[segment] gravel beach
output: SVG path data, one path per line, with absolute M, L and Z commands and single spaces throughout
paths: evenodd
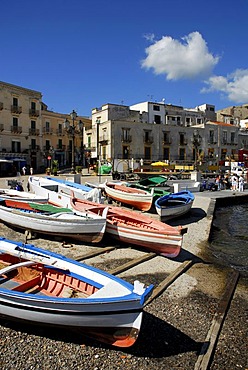
M 111 370 L 124 369 L 159 369 L 172 370 L 176 369 L 189 370 L 193 369 L 206 338 L 227 282 L 230 276 L 231 270 L 220 265 L 215 261 L 208 248 L 208 239 L 211 227 L 215 204 L 214 194 L 205 193 L 195 193 L 196 198 L 190 214 L 174 223 L 189 228 L 184 237 L 183 249 L 177 258 L 171 259 L 158 256 L 117 275 L 126 280 L 132 282 L 137 279 L 148 285 L 152 283 L 156 286 L 179 267 L 185 260 L 193 260 L 193 265 L 173 283 L 158 297 L 145 307 L 141 332 L 135 346 L 125 349 L 115 348 L 86 337 L 82 333 L 22 324 L 0 318 L 0 366 L 2 370 L 25 369 L 69 369 L 91 369 L 96 370 L 107 369 Z M 209 369 L 218 370 L 248 369 L 247 357 L 248 317 L 248 292 L 245 280 L 241 277 L 238 283 L 219 337 L 213 360 Z M 67 248 L 59 240 L 51 240 L 40 238 L 29 241 L 38 246 L 75 258 L 103 246 L 115 246 L 113 251 L 84 261 L 105 270 L 110 270 L 146 253 L 140 249 L 125 247 L 109 240 L 105 240 L 98 246 L 75 244 Z M 0 222 L 0 235 L 10 239 L 24 241 L 24 233 L 11 229 Z M 6 179 L 0 179 L 0 187 L 6 187 Z M 28 178 L 21 177 L 25 184 Z

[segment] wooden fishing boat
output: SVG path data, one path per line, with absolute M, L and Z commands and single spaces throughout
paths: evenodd
M 106 229 L 106 233 L 115 239 L 122 242 L 134 244 L 167 257 L 176 257 L 180 252 L 183 240 L 183 234 L 187 231 L 180 226 L 176 227 L 171 226 L 154 219 L 146 215 L 130 210 L 126 210 L 120 207 L 108 206 L 78 199 L 72 196 L 71 201 L 72 209 L 85 212 L 93 212 L 97 214 L 102 214 L 104 210 L 107 206 L 108 208 Z
M 27 232 L 64 237 L 85 242 L 96 243 L 101 241 L 105 232 L 106 226 L 106 215 L 108 210 L 106 209 L 102 216 L 92 213 L 72 212 L 69 208 L 56 207 L 48 204 L 44 204 L 5 199 L 0 201 L 0 220 L 16 228 L 23 229 Z
M 177 193 L 172 193 L 168 195 L 166 195 L 160 198 L 155 201 L 155 207 L 157 212 L 161 218 L 162 219 L 170 219 L 178 217 L 183 215 L 190 211 L 194 201 L 194 195 L 189 191 L 185 190 Z
M 33 245 L 13 241 L 0 237 L 0 315 L 9 319 L 19 320 L 23 322 L 78 329 L 85 334 L 112 345 L 122 347 L 128 347 L 134 344 L 140 331 L 144 304 L 152 291 L 153 286 L 146 287 L 138 281 L 134 281 L 133 285 L 119 278 L 93 267 L 83 264 L 47 250 L 38 248 Z
M 0 198 L 3 199 L 11 199 L 24 200 L 38 202 L 47 202 L 48 200 L 48 196 L 41 196 L 27 192 L 23 191 L 20 191 L 12 189 L 7 189 L 1 188 L 0 191 Z
M 41 196 L 48 197 L 50 203 L 58 206 L 69 207 L 70 203 L 70 196 L 72 189 L 75 193 L 79 199 L 86 199 L 97 202 L 101 202 L 101 190 L 97 188 L 91 188 L 91 187 L 67 181 L 56 179 L 50 177 L 46 177 L 30 176 L 28 180 L 28 184 L 31 191 L 37 195 Z
M 129 187 L 124 184 L 111 182 L 106 182 L 104 185 L 104 189 L 106 194 L 109 199 L 112 199 L 121 203 L 126 204 L 132 207 L 143 211 L 147 211 L 151 208 L 153 200 L 153 191 L 151 192 L 144 190 Z

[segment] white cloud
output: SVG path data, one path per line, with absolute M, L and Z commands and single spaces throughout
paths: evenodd
M 220 76 L 212 76 L 205 82 L 208 86 L 207 88 L 203 88 L 200 92 L 211 92 L 215 91 L 223 93 L 229 100 L 238 103 L 244 103 L 248 102 L 248 69 L 237 69 L 236 71 L 226 77 Z
M 214 57 L 208 50 L 207 44 L 199 32 L 193 32 L 184 37 L 179 41 L 167 36 L 162 37 L 159 41 L 156 41 L 146 49 L 147 57 L 142 62 L 142 67 L 148 69 L 152 68 L 157 75 L 162 74 L 166 75 L 167 80 L 172 80 L 200 78 L 203 79 L 210 75 L 212 70 L 219 60 L 219 57 Z

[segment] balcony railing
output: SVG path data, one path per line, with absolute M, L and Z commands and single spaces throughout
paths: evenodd
M 11 108 L 11 112 L 15 114 L 19 114 L 22 113 L 22 107 L 20 106 L 12 105 Z
M 40 130 L 38 129 L 29 128 L 29 135 L 34 136 L 38 136 L 40 134 Z
M 167 145 L 172 143 L 172 140 L 170 138 L 162 141 L 163 145 Z
M 124 143 L 128 143 L 132 142 L 132 136 L 130 135 L 122 135 L 121 137 L 121 141 Z
M 149 135 L 149 137 L 144 137 L 144 143 L 147 144 L 151 144 L 155 141 L 154 140 L 153 136 Z
M 40 146 L 38 145 L 29 145 L 30 152 L 31 151 L 36 151 L 40 150 Z
M 99 142 L 107 142 L 109 140 L 107 136 L 108 135 L 104 135 L 99 137 Z
M 180 140 L 179 145 L 187 145 L 188 141 L 185 137 L 183 140 Z
M 52 134 L 53 134 L 53 129 L 51 128 L 43 127 L 42 131 L 44 135 L 45 134 L 49 134 L 47 135 Z
M 57 145 L 56 148 L 58 150 L 64 151 L 66 149 L 66 145 Z
M 22 133 L 22 127 L 20 126 L 11 126 L 11 132 L 14 133 L 18 133 L 18 134 Z
M 64 132 L 62 129 L 56 129 L 56 135 L 59 136 L 64 136 L 65 133 Z
M 29 109 L 29 116 L 32 117 L 38 117 L 40 113 L 40 111 L 35 109 Z

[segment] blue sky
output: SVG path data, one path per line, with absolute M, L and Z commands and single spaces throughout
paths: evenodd
M 69 113 L 74 109 L 81 115 L 90 116 L 92 109 L 107 103 L 130 105 L 145 101 L 161 101 L 190 108 L 206 103 L 215 105 L 217 110 L 228 106 L 248 103 L 248 63 L 247 28 L 248 0 L 124 0 L 45 0 L 38 2 L 27 0 L 1 0 L 1 13 L 0 32 L 1 36 L 0 57 L 0 80 L 6 82 L 39 91 L 43 94 L 43 100 L 54 112 Z

